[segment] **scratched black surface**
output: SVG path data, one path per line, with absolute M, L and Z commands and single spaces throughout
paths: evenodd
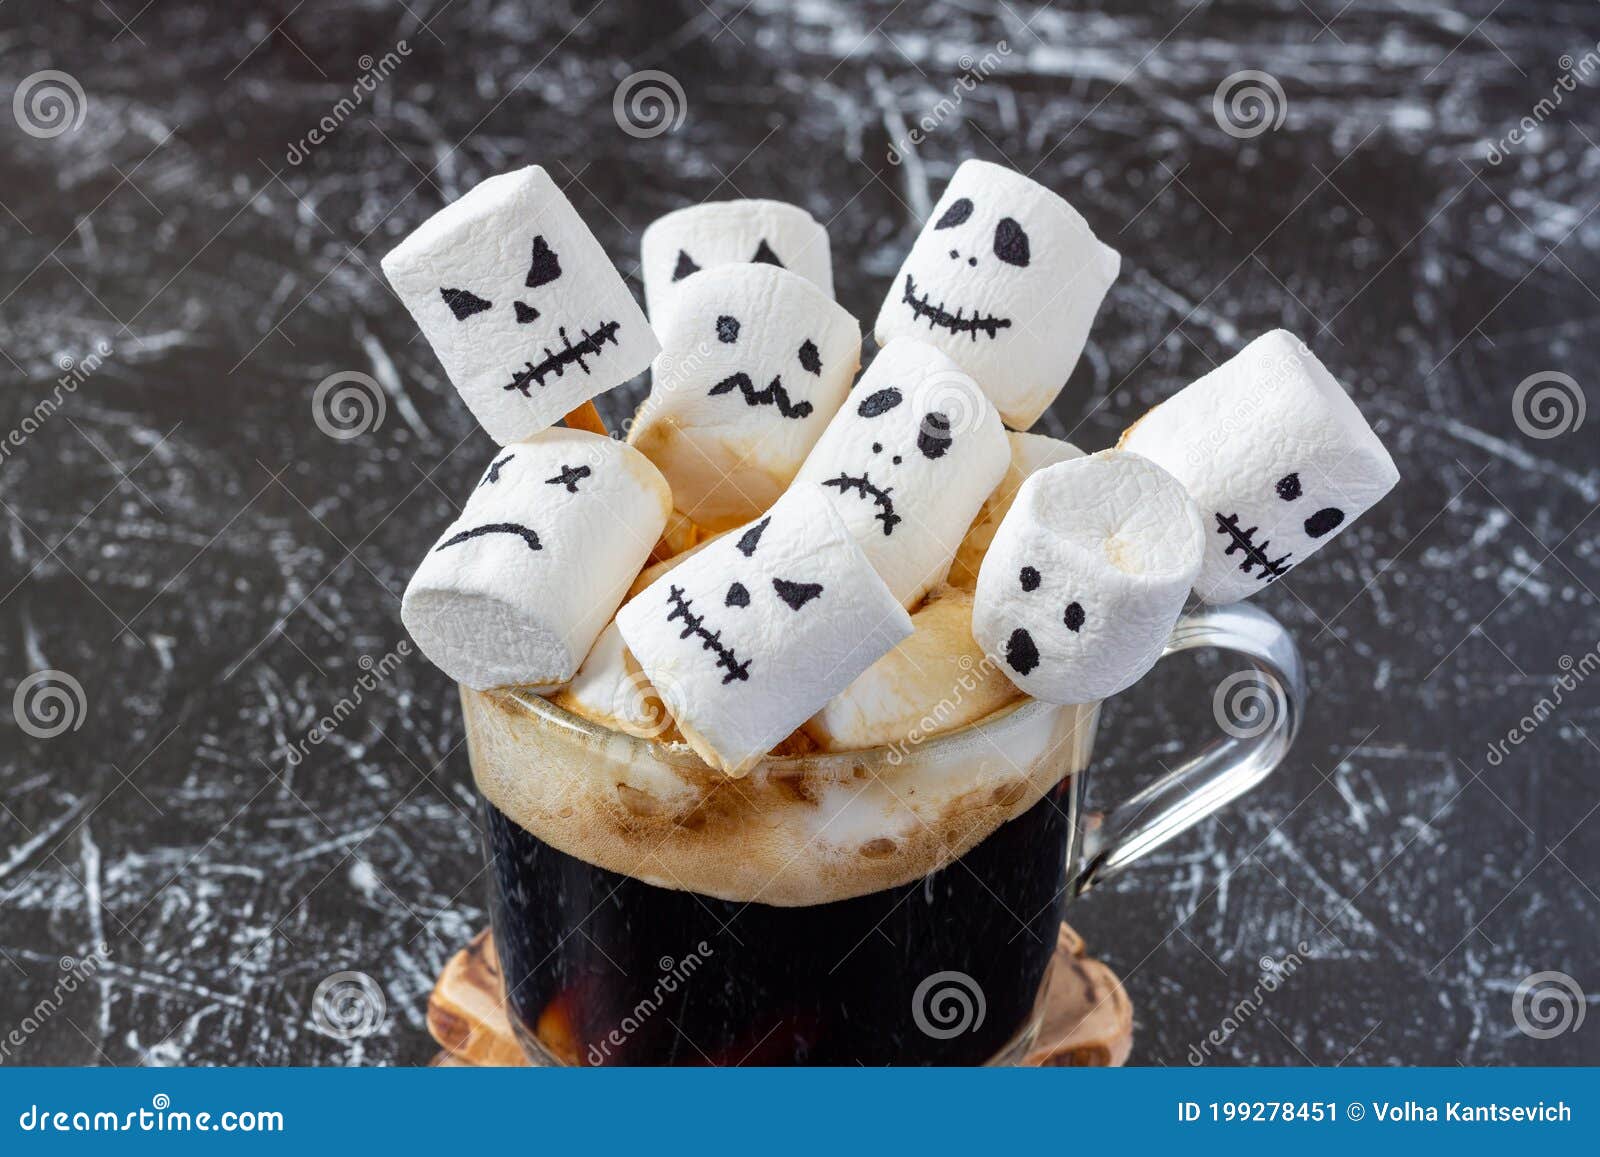
M 1600 75 L 1582 81 L 1497 165 L 1488 152 L 1600 38 L 1591 4 L 1168 4 L 800 3 L 368 4 L 13 3 L 0 10 L 5 92 L 43 68 L 70 72 L 86 94 L 80 127 L 40 139 L 1 116 L 0 427 L 28 433 L 0 459 L 0 695 L 43 668 L 70 673 L 85 689 L 80 729 L 38 740 L 0 716 L 0 1029 L 27 1028 L 0 1056 L 6 1063 L 421 1063 L 432 1053 L 421 1016 L 437 968 L 484 920 L 476 819 L 451 687 L 414 656 L 295 768 L 284 753 L 401 639 L 396 594 L 491 452 L 376 269 L 379 256 L 424 217 L 486 175 L 532 161 L 551 169 L 635 286 L 639 231 L 662 211 L 709 196 L 794 199 L 830 224 L 840 300 L 868 321 L 930 200 L 961 157 L 1007 159 L 1066 194 L 1125 259 L 1085 360 L 1042 427 L 1095 450 L 1145 407 L 1275 325 L 1302 333 L 1351 389 L 1395 452 L 1406 482 L 1382 507 L 1260 600 L 1296 631 L 1315 691 L 1308 726 L 1288 765 L 1244 806 L 1168 847 L 1074 912 L 1095 950 L 1125 975 L 1137 1012 L 1136 1061 L 1180 1065 L 1259 980 L 1259 959 L 1309 944 L 1306 962 L 1210 1058 L 1210 1064 L 1600 1062 L 1600 1017 L 1547 1040 L 1524 1035 L 1511 1016 L 1518 982 L 1551 969 L 1600 994 L 1600 821 L 1594 818 L 1600 690 L 1582 685 L 1496 767 L 1486 753 L 1599 638 L 1600 417 L 1557 438 L 1532 439 L 1513 422 L 1513 390 L 1538 370 L 1570 373 L 1594 402 L 1600 275 Z M 1210 671 L 1163 670 L 1107 710 L 1096 796 L 1121 795 L 1209 722 Z M 370 974 L 387 997 L 382 1030 L 351 1042 L 318 1030 L 310 1006 L 318 982 L 345 969 Z M 313 420 L 313 389 L 341 370 L 373 375 L 387 393 L 383 424 L 349 441 L 327 437 Z M 619 81 L 642 68 L 671 72 L 687 97 L 681 126 L 649 139 L 621 132 L 611 106 Z M 1212 93 L 1239 69 L 1271 72 L 1285 92 L 1282 125 L 1245 140 L 1220 130 Z M 411 54 L 297 164 L 286 153 L 401 39 Z M 996 67 L 896 166 L 885 153 L 1003 38 Z M 109 961 L 35 1027 L 30 1010 L 102 939 Z M 32 429 L 36 406 L 103 341 L 112 351 Z

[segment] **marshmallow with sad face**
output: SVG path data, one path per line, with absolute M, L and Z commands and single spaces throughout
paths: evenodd
M 938 349 L 913 339 L 897 339 L 882 349 L 821 436 L 796 477 L 796 483 L 820 484 L 896 597 L 909 608 L 944 580 L 957 550 L 978 511 L 1004 475 L 1010 462 L 1010 447 L 998 414 L 974 381 Z
M 1250 597 L 1316 551 L 1384 496 L 1400 479 L 1393 460 L 1350 397 L 1302 341 L 1280 329 L 1257 338 L 1229 360 L 1148 412 L 1124 433 L 1118 445 L 1152 459 L 1180 480 L 1199 504 L 1206 530 L 1206 558 L 1194 590 L 1207 603 L 1227 603 Z
M 901 336 L 916 336 L 939 347 L 981 384 L 1009 427 L 1029 428 L 1061 390 L 1084 348 L 1097 309 L 1120 269 L 1120 254 L 1097 240 L 1084 218 L 1056 193 L 1010 169 L 970 159 L 959 166 L 898 273 L 877 317 L 875 332 L 880 344 Z
M 577 212 L 542 168 L 533 166 L 487 179 L 424 222 L 381 261 L 384 272 L 434 350 L 449 377 L 483 428 L 501 445 L 528 439 L 589 399 L 641 373 L 658 351 L 656 339 L 623 281 Z
M 737 264 L 708 269 L 684 280 L 675 308 L 657 325 L 663 348 L 653 365 L 652 388 L 632 427 L 628 440 L 660 468 L 672 486 L 676 508 L 699 526 L 715 532 L 744 524 L 772 505 L 787 486 L 846 395 L 859 366 L 860 332 L 856 319 L 812 283 L 782 268 L 765 264 Z

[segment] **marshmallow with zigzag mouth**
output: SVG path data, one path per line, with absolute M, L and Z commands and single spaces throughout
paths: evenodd
M 706 530 L 717 531 L 744 524 L 771 506 L 786 488 L 847 393 L 859 366 L 860 330 L 854 318 L 817 287 L 795 273 L 767 264 L 738 264 L 709 269 L 685 279 L 674 309 L 657 325 L 663 348 L 652 367 L 652 388 L 630 431 L 629 441 L 657 465 L 672 485 L 676 509 Z
M 1120 254 L 1097 240 L 1084 218 L 1057 194 L 1009 168 L 970 159 L 959 166 L 892 283 L 876 321 L 875 333 L 880 345 L 898 336 L 916 336 L 942 349 L 982 385 L 1009 427 L 1027 429 L 1061 390 L 1081 354 L 1099 306 L 1120 269 Z
M 911 631 L 910 619 L 883 583 L 824 494 L 812 486 L 796 486 L 760 520 L 722 536 L 654 582 L 617 612 L 616 622 L 624 643 L 671 712 L 686 741 L 708 764 L 738 777 Z
M 870 559 L 901 602 L 909 608 L 945 579 L 954 555 L 976 514 L 1007 471 L 1011 451 L 997 412 L 971 378 L 938 349 L 913 339 L 897 339 L 881 350 L 822 435 L 795 479 L 823 486 Z
M 1324 545 L 1391 490 L 1400 478 L 1393 460 L 1350 397 L 1302 341 L 1280 329 L 1257 338 L 1226 362 L 1149 411 L 1124 433 L 1118 445 L 1149 457 L 1179 479 L 1199 504 L 1206 529 L 1206 558 L 1194 589 L 1209 604 L 1229 603 L 1255 594 Z
M 642 372 L 659 350 L 655 337 L 622 279 L 572 205 L 541 167 L 532 166 L 485 180 L 427 220 L 382 259 L 382 269 L 436 353 L 447 374 L 483 428 L 501 445 L 528 439 L 586 401 Z
M 756 199 L 698 203 L 669 213 L 652 222 L 641 237 L 641 266 L 647 309 L 653 324 L 663 325 L 686 279 L 698 271 L 735 263 L 756 263 L 787 269 L 811 282 L 831 300 L 833 292 L 830 245 L 826 229 L 800 207 L 780 201 Z
M 609 438 L 574 429 L 555 428 L 496 453 L 458 517 L 428 552 L 406 589 L 401 608 L 402 620 L 424 654 L 449 676 L 477 691 L 514 683 L 547 690 L 571 678 L 657 542 L 670 510 L 670 490 L 654 466 L 635 450 Z

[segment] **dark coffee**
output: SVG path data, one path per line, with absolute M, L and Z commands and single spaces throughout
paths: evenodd
M 1025 813 L 1003 824 L 957 861 L 911 884 L 807 908 L 733 902 L 655 886 L 589 864 L 553 848 L 486 802 L 486 840 L 492 866 L 493 920 L 511 1017 L 554 1058 L 570 1064 L 727 1065 L 981 1064 L 1004 1051 L 1027 1025 L 1051 958 L 1066 901 L 1065 866 L 1075 826 L 1075 794 L 1070 776 Z

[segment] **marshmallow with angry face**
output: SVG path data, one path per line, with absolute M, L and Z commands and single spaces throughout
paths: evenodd
M 1062 704 L 1090 703 L 1116 693 L 1139 679 L 1159 658 L 1202 562 L 1204 537 L 1197 508 L 1177 480 L 1150 461 L 1127 451 L 1111 450 L 1047 467 L 1025 481 L 984 558 L 974 596 L 973 635 L 1018 687 L 1036 698 Z
M 426 556 L 404 592 L 401 618 L 424 654 L 450 677 L 478 691 L 509 684 L 551 686 L 572 677 L 657 541 L 670 510 L 670 491 L 657 470 L 640 453 L 608 437 L 559 427 L 497 453 L 459 515 Z
M 1400 480 L 1394 461 L 1345 391 L 1307 347 L 1290 333 L 1278 329 L 1256 339 L 1229 360 L 1148 412 L 1124 433 L 1119 445 L 1148 457 L 1179 478 L 1199 505 L 1207 533 L 1206 558 L 1194 590 L 1207 603 L 1227 603 L 1251 596 L 1310 555 L 1384 496 Z
M 487 179 L 424 222 L 381 261 L 386 275 L 434 350 L 449 377 L 485 430 L 501 445 L 524 440 L 557 422 L 564 414 L 642 371 L 658 351 L 657 341 L 623 281 L 577 212 L 542 168 L 533 166 Z
M 708 269 L 685 280 L 674 308 L 659 327 L 663 350 L 653 365 L 652 390 L 641 409 L 628 439 L 660 468 L 672 487 L 677 510 L 712 532 L 742 525 L 770 507 L 783 492 L 846 395 L 859 366 L 860 338 L 858 322 L 821 290 L 795 273 L 767 264 L 739 264 Z
M 821 484 L 896 597 L 908 608 L 944 579 L 959 545 L 980 508 L 1007 470 L 1011 453 L 999 415 L 974 381 L 938 349 L 911 339 L 896 339 L 882 350 L 850 394 L 796 475 L 796 482 Z
M 994 537 L 995 532 L 1008 512 L 1023 482 L 1034 473 L 1050 465 L 1083 456 L 1083 452 L 1069 442 L 1045 435 L 1008 431 L 1007 435 L 1011 448 L 1010 466 L 999 484 L 983 505 L 963 540 L 951 567 L 949 579 L 951 585 L 969 591 L 975 586 L 982 559 Z
M 830 299 L 833 295 L 830 247 L 826 230 L 801 207 L 779 201 L 750 199 L 698 204 L 671 212 L 651 223 L 641 238 L 641 262 L 647 307 L 651 320 L 659 325 L 678 296 L 684 281 L 699 270 L 737 263 L 757 263 L 790 270 L 817 286 Z
M 616 622 L 626 646 L 670 710 L 687 742 L 711 765 L 738 777 L 912 630 L 909 618 L 878 576 L 825 496 L 816 487 L 800 486 L 789 491 L 761 520 L 722 536 L 645 589 L 618 612 Z
M 994 164 L 968 159 L 957 170 L 898 273 L 877 318 L 875 330 L 878 342 L 913 334 L 941 348 L 982 385 L 1008 425 L 1021 430 L 1031 426 L 1063 387 L 1084 347 L 1097 310 L 1120 269 L 1120 254 L 1096 239 L 1083 217 L 1059 196 L 1021 174 Z

